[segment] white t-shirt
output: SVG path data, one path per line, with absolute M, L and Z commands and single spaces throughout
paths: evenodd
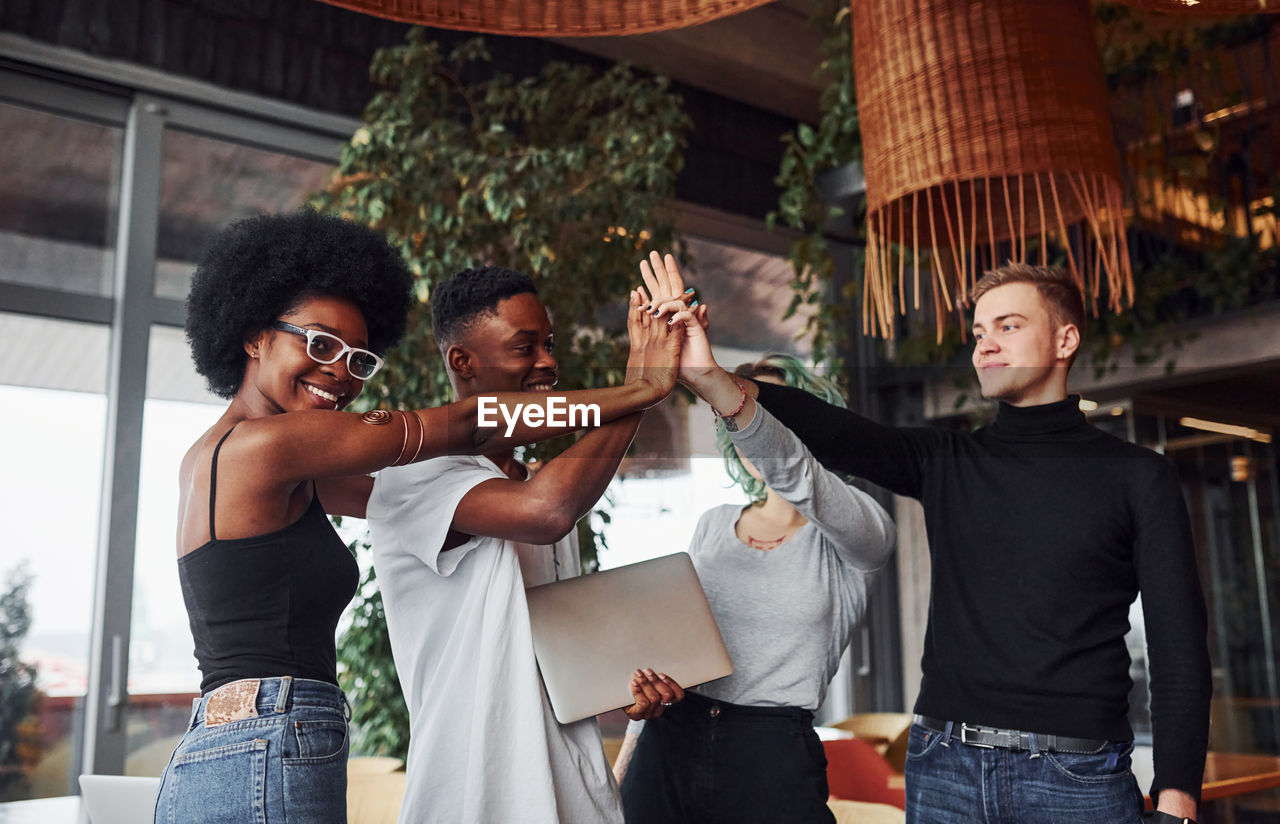
M 524 588 L 559 579 L 576 576 L 580 569 L 575 535 L 554 545 L 529 545 L 481 536 L 451 550 L 441 551 L 458 503 L 478 483 L 506 476 L 486 457 L 448 456 L 379 472 L 367 509 L 377 575 L 382 592 L 393 654 L 410 716 L 410 741 L 401 822 L 452 824 L 556 824 L 623 822 L 618 794 L 594 718 L 561 726 L 552 713 L 535 660 Z

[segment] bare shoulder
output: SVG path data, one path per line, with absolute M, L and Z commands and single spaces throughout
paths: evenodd
M 179 505 L 177 531 L 177 555 L 181 556 L 210 539 L 207 531 L 208 515 L 207 506 L 212 449 L 212 445 L 228 427 L 219 421 L 196 440 L 186 451 L 181 461 L 178 476 Z
M 251 418 L 236 420 L 221 419 L 190 447 L 182 462 L 180 472 L 185 486 L 200 488 L 207 486 L 207 479 L 216 458 L 220 489 L 246 485 L 257 493 L 276 487 L 274 467 L 279 464 L 279 455 L 273 444 L 281 443 L 289 437 L 290 427 L 275 426 L 275 419 L 289 417 L 285 415 L 275 415 L 265 418 Z
M 221 418 L 192 443 L 185 453 L 181 461 L 179 469 L 179 481 L 183 488 L 187 488 L 196 476 L 198 467 L 209 465 L 213 446 L 217 441 L 233 424 L 227 424 Z
M 247 418 L 234 423 L 234 431 L 229 431 L 231 427 L 215 426 L 201 442 L 206 455 L 211 459 L 214 449 L 218 449 L 219 465 L 250 462 L 258 465 L 261 470 L 269 471 L 272 464 L 278 459 L 283 447 L 309 427 L 323 426 L 324 421 L 315 419 L 314 414 L 322 415 L 326 413 L 285 413 L 256 418 Z
M 273 449 L 297 444 L 299 438 L 333 440 L 351 432 L 353 427 L 361 428 L 362 415 L 338 410 L 307 410 L 286 412 L 259 417 L 245 418 L 234 423 L 235 431 L 226 441 L 223 451 L 249 452 L 261 456 L 268 454 Z

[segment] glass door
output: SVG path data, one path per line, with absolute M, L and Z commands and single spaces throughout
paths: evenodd
M 0 521 L 7 529 L 0 569 L 0 802 L 72 793 L 82 760 L 94 614 L 93 609 L 108 399 L 109 327 L 123 129 L 123 103 L 75 90 L 57 93 L 42 82 L 20 83 L 0 69 L 0 130 L 7 150 L 0 153 L 0 337 L 6 352 L 0 360 Z
M 1280 630 L 1280 551 L 1277 547 L 1277 455 L 1273 445 L 1241 437 L 1205 442 L 1203 435 L 1191 434 L 1170 438 L 1168 455 L 1178 466 L 1186 488 L 1203 564 L 1208 573 L 1205 582 L 1210 621 L 1210 647 L 1214 665 L 1214 691 L 1211 738 L 1213 748 L 1232 752 L 1280 753 L 1280 686 L 1277 669 L 1276 638 Z

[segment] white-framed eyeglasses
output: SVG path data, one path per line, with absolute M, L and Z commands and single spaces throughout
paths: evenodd
M 353 347 L 335 335 L 323 331 L 301 327 L 278 319 L 271 325 L 275 329 L 306 337 L 306 353 L 313 360 L 322 364 L 333 364 L 346 354 L 347 371 L 354 377 L 360 380 L 367 380 L 377 373 L 384 363 L 383 359 L 369 350 Z

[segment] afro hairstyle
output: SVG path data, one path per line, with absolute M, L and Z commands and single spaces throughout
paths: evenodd
M 381 354 L 397 344 L 405 332 L 407 315 L 412 299 L 412 277 L 401 255 L 378 233 L 366 226 L 309 210 L 294 213 L 261 215 L 234 222 L 212 239 L 194 273 L 186 305 L 186 335 L 197 372 L 206 378 L 210 390 L 222 398 L 233 398 L 242 383 L 247 357 L 243 342 L 311 297 L 324 296 L 348 300 L 359 308 L 368 328 L 369 348 Z
M 461 270 L 434 288 L 431 294 L 433 330 L 442 350 L 456 342 L 480 316 L 496 314 L 497 305 L 502 300 L 525 293 L 538 294 L 531 279 L 526 274 L 493 265 Z

